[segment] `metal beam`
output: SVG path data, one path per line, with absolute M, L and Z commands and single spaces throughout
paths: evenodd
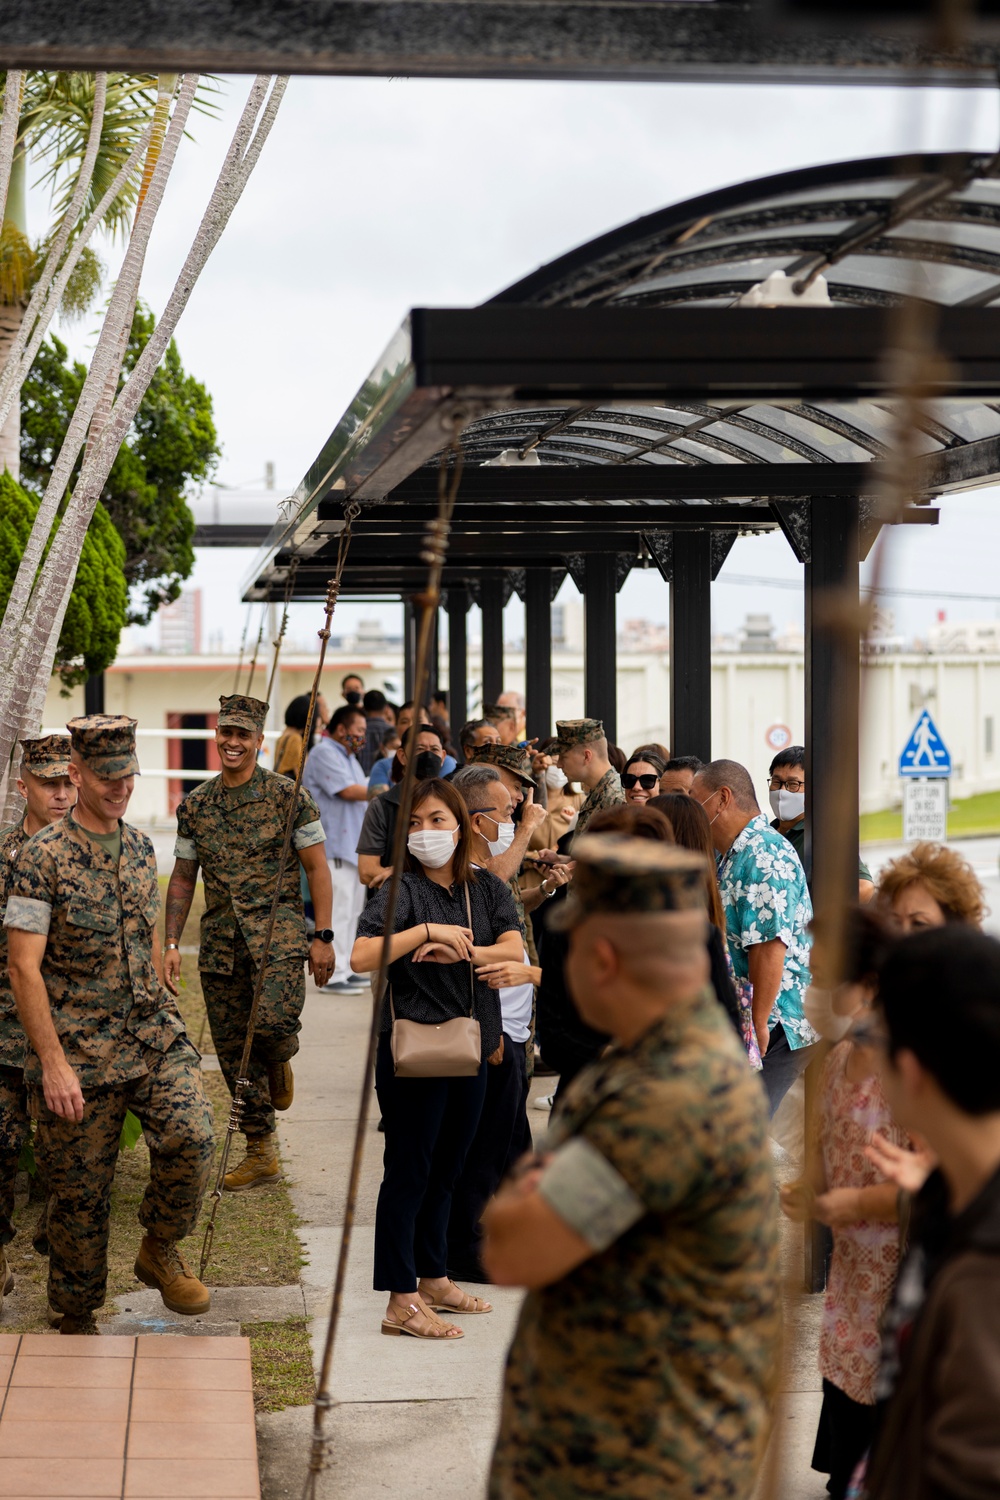
M 447 590 L 447 609 L 449 629 L 449 719 L 456 745 L 458 732 L 468 719 L 468 674 L 467 619 L 470 600 L 468 588 L 458 585 Z
M 254 72 L 396 76 L 758 82 L 794 81 L 816 83 L 994 85 L 1000 54 L 994 34 L 968 30 L 965 44 L 940 53 L 919 28 L 900 35 L 890 22 L 863 29 L 834 14 L 824 26 L 789 27 L 760 3 L 618 3 L 614 0 L 352 0 L 181 0 L 137 6 L 130 0 L 5 0 L 0 66 L 82 70 Z
M 471 309 L 415 309 L 411 315 L 412 354 L 418 388 L 446 388 L 470 399 L 641 399 L 754 400 L 885 398 L 887 388 L 885 349 L 891 346 L 896 326 L 893 308 L 743 308 L 737 309 L 598 307 L 576 308 L 489 304 Z M 1000 308 L 936 308 L 935 335 L 942 365 L 927 394 L 1000 399 Z
M 269 524 L 234 523 L 196 525 L 192 543 L 195 548 L 206 548 L 259 547 L 266 541 L 273 528 Z
M 863 462 L 818 464 L 802 462 L 686 465 L 686 463 L 638 463 L 624 464 L 583 464 L 574 467 L 546 465 L 518 468 L 465 466 L 455 507 L 460 514 L 466 507 L 491 507 L 499 503 L 527 505 L 537 501 L 623 501 L 696 502 L 700 510 L 706 500 L 749 497 L 778 498 L 824 493 L 835 494 L 875 493 L 878 481 L 876 466 Z M 384 503 L 404 502 L 408 507 L 419 501 L 436 510 L 438 479 L 436 467 L 419 468 L 398 483 Z M 320 501 L 318 516 L 342 515 L 343 498 Z M 942 455 L 948 474 L 964 449 Z
M 585 715 L 603 721 L 608 740 L 615 743 L 617 732 L 617 674 L 616 603 L 618 582 L 617 559 L 615 553 L 589 553 L 585 560 L 584 587 L 585 631 L 584 674 Z
M 539 738 L 553 733 L 552 703 L 551 569 L 531 567 L 526 570 L 525 599 L 525 667 L 527 736 Z
M 707 762 L 711 759 L 711 533 L 707 532 L 678 534 L 673 539 L 673 573 L 670 588 L 670 748 L 673 756 L 694 755 Z

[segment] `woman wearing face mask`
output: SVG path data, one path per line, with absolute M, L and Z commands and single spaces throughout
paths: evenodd
M 499 995 L 475 975 L 475 966 L 521 961 L 522 938 L 512 897 L 501 881 L 471 865 L 471 823 L 463 800 L 448 783 L 436 778 L 417 784 L 410 816 L 405 871 L 402 875 L 392 933 L 385 934 L 388 889 L 384 886 L 361 916 L 351 962 L 356 973 L 373 973 L 380 965 L 384 933 L 390 942 L 389 988 L 383 1006 L 376 1066 L 376 1088 L 385 1130 L 384 1171 L 376 1213 L 374 1287 L 390 1293 L 382 1331 L 442 1340 L 461 1337 L 462 1331 L 438 1313 L 478 1314 L 492 1311 L 489 1304 L 464 1292 L 447 1277 L 447 1235 L 452 1193 L 477 1128 L 486 1091 L 488 1060 L 502 1045 Z M 390 994 L 395 1017 L 432 1026 L 473 1012 L 481 1031 L 481 1065 L 475 1077 L 396 1078 L 392 1060 Z
M 631 756 L 621 777 L 626 803 L 635 806 L 645 805 L 650 799 L 658 794 L 660 778 L 665 770 L 666 763 L 654 750 L 644 747 Z
M 833 1230 L 833 1245 L 820 1334 L 819 1363 L 824 1395 L 811 1467 L 830 1476 L 827 1489 L 834 1500 L 844 1497 L 853 1472 L 874 1434 L 876 1383 L 880 1351 L 879 1325 L 895 1282 L 898 1259 L 898 1188 L 877 1165 L 877 1155 L 867 1147 L 874 1135 L 887 1143 L 886 1151 L 899 1153 L 910 1144 L 906 1133 L 893 1123 L 879 1080 L 879 1053 L 866 1034 L 877 987 L 876 973 L 890 946 L 890 936 L 876 916 L 860 907 L 848 912 L 844 967 L 849 980 L 830 991 L 812 987 L 805 997 L 806 1012 L 826 1037 L 844 1036 L 844 1027 L 855 1028 L 826 1057 L 819 1083 L 814 1134 L 804 1179 L 781 1190 L 781 1206 L 786 1216 L 799 1222 L 814 1218 Z M 823 928 L 818 927 L 813 972 L 820 974 L 824 960 Z
M 357 845 L 359 880 L 373 893 L 391 874 L 391 863 L 396 823 L 402 792 L 402 775 L 409 751 L 408 739 L 404 739 L 396 753 L 400 766 L 399 776 L 389 790 L 369 800 Z M 442 774 L 443 750 L 438 732 L 430 726 L 422 726 L 417 733 L 415 746 L 416 756 L 415 770 L 418 781 L 437 778 Z

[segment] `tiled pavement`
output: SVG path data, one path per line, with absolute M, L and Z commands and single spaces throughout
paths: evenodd
M 159 1335 L 85 1337 L 35 1334 L 0 1336 L 0 1497 L 4 1500 L 218 1500 L 258 1500 L 259 1493 L 249 1342 L 239 1337 L 181 1338 Z

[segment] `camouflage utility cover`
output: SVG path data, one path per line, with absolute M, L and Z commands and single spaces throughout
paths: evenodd
M 244 695 L 222 695 L 219 700 L 220 710 L 217 721 L 218 727 L 234 726 L 246 729 L 258 735 L 263 732 L 270 704 Z
M 71 749 L 71 738 L 67 735 L 53 734 L 27 737 L 20 740 L 22 751 L 21 770 L 29 772 L 39 779 L 48 780 L 67 776 Z
M 96 775 L 107 780 L 117 779 L 140 773 L 135 744 L 136 720 L 124 715 L 94 714 L 72 718 L 66 726 L 70 733 L 72 748 Z
M 588 794 L 580 811 L 571 848 L 574 852 L 577 843 L 583 835 L 592 816 L 597 812 L 624 804 L 626 800 L 618 772 L 612 766 Z
M 508 1359 L 500 1431 L 489 1485 L 490 1500 L 562 1500 L 573 1497 L 627 1496 L 629 1500 L 747 1500 L 766 1439 L 778 1354 L 781 1281 L 775 1196 L 764 1095 L 729 1021 L 710 990 L 680 1004 L 633 1046 L 616 1049 L 575 1077 L 554 1117 L 546 1145 L 599 1153 L 638 1208 L 625 1231 L 560 1281 L 527 1295 Z
M 10 983 L 7 961 L 8 946 L 6 929 L 0 925 L 0 1066 L 23 1067 L 28 1042 L 19 1020 Z M 0 924 L 4 919 L 17 861 L 28 836 L 22 821 L 0 833 Z
M 535 787 L 536 783 L 531 773 L 531 761 L 523 748 L 516 745 L 505 745 L 497 743 L 488 743 L 474 747 L 472 755 L 471 763 L 486 763 L 507 771 L 518 777 L 524 785 Z
M 4 925 L 48 936 L 42 971 L 57 1032 L 68 1060 L 84 1088 L 116 1085 L 145 1074 L 144 1047 L 163 1053 L 186 1032 L 169 994 L 159 980 L 153 964 L 153 938 L 159 910 L 159 890 L 153 845 L 144 834 L 122 821 L 119 863 L 77 824 L 71 811 L 59 822 L 43 829 L 25 844 L 15 869 Z M 42 1074 L 37 1057 L 29 1050 L 25 1070 L 26 1081 L 39 1085 Z
M 570 749 L 577 746 L 590 744 L 606 737 L 603 722 L 592 718 L 583 718 L 567 721 L 556 721 L 556 737 L 558 749 Z
M 180 803 L 177 810 L 177 837 L 174 851 L 176 858 L 197 862 L 203 873 L 206 906 L 201 925 L 199 968 L 206 972 L 232 974 L 234 941 L 238 926 L 255 963 L 260 964 L 282 849 L 289 801 L 294 793 L 294 781 L 257 765 L 247 783 L 228 789 L 219 776 L 201 784 Z M 291 856 L 286 865 L 270 953 L 271 958 L 305 960 L 308 952 L 297 852 L 325 840 L 316 803 L 307 791 L 299 790 Z

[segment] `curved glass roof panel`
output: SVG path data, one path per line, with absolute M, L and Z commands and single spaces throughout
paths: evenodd
M 993 157 L 969 155 L 959 160 L 939 155 L 861 160 L 787 173 L 704 195 L 641 218 L 570 252 L 500 293 L 493 302 L 573 307 L 623 306 L 732 308 L 737 316 L 740 296 L 775 270 L 794 278 L 819 273 L 825 277 L 832 306 L 890 306 L 906 298 L 937 305 L 985 305 L 1000 297 L 1000 182 Z M 462 441 L 470 460 L 483 462 L 507 449 L 535 453 L 542 464 L 620 464 L 859 463 L 882 458 L 891 440 L 894 418 L 890 403 L 823 402 L 711 408 L 697 403 L 574 410 L 571 406 L 494 413 L 467 426 Z M 916 440 L 917 450 L 928 455 L 1000 434 L 1000 405 L 954 400 L 937 402 Z

